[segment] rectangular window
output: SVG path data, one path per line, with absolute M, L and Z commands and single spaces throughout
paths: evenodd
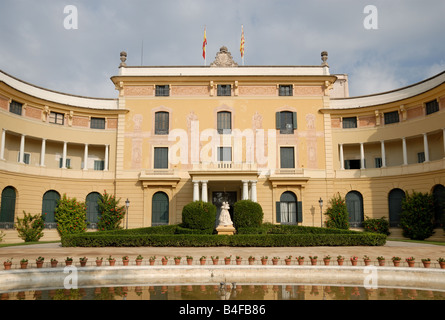
M 30 156 L 32 156 L 28 153 L 24 153 L 24 163 L 28 165 L 30 164 Z M 16 161 L 20 162 L 20 152 L 18 152 L 18 160 Z
M 217 85 L 217 96 L 231 96 L 231 85 Z
M 224 111 L 222 112 L 218 112 L 217 117 L 217 129 L 219 134 L 231 134 L 231 127 L 232 129 L 231 120 L 231 112 Z
M 171 95 L 170 94 L 170 86 L 168 85 L 156 85 L 155 95 L 158 96 L 163 96 L 163 97 Z
M 284 111 L 280 112 L 276 112 L 276 130 L 280 130 L 280 134 L 292 134 L 295 132 L 293 131 L 297 129 L 297 116 L 296 112 Z
M 380 157 L 376 158 L 375 159 L 375 168 L 381 168 L 382 166 L 382 158 Z
M 158 135 L 168 135 L 169 133 L 169 113 L 167 112 L 157 112 L 155 115 L 155 134 Z
M 91 118 L 90 127 L 92 129 L 105 129 L 105 118 Z
M 168 148 L 164 147 L 158 147 L 154 148 L 154 169 L 168 169 Z
M 218 147 L 217 161 L 222 162 L 231 162 L 232 160 L 232 148 L 230 147 Z
M 281 147 L 280 150 L 280 162 L 281 166 L 279 166 L 283 169 L 286 169 L 295 168 L 294 148 L 292 147 Z
M 279 85 L 279 96 L 293 96 L 293 85 Z
M 439 105 L 436 99 L 432 101 L 426 103 L 426 114 L 428 115 L 439 111 Z
M 104 171 L 105 167 L 105 161 L 101 160 L 94 160 L 94 170 L 97 171 Z
M 346 170 L 361 169 L 361 160 L 345 160 L 345 168 Z
M 49 118 L 49 122 L 53 124 L 64 125 L 64 114 L 54 112 L 50 112 Z
M 399 121 L 399 115 L 398 111 L 396 111 L 392 112 L 384 113 L 384 117 L 385 123 L 386 124 L 398 123 Z
M 343 128 L 345 129 L 350 128 L 357 128 L 357 117 L 347 117 L 342 119 L 343 124 Z
M 419 152 L 421 153 L 417 153 L 418 161 L 418 163 L 424 163 L 425 161 L 425 153 L 423 152 Z
M 14 101 L 13 100 L 10 104 L 10 108 L 9 110 L 10 112 L 18 115 L 22 115 L 22 107 L 23 105 L 21 103 Z
M 71 164 L 71 159 L 67 158 L 66 161 L 66 168 L 71 168 L 70 162 Z M 59 168 L 62 168 L 63 167 L 62 163 L 63 165 L 63 160 L 62 156 L 59 160 Z

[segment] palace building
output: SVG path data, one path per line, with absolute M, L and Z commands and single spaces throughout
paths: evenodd
M 393 231 L 397 232 L 402 201 L 406 191 L 432 192 L 436 201 L 436 236 L 444 237 L 441 223 L 444 212 L 445 186 L 445 72 L 415 84 L 389 92 L 357 97 L 349 97 L 347 74 L 330 74 L 327 53 L 323 51 L 321 64 L 314 66 L 239 66 L 224 46 L 209 66 L 175 66 L 139 67 L 126 65 L 126 52 L 121 53 L 121 62 L 117 75 L 110 78 L 118 93 L 116 99 L 89 98 L 56 92 L 29 84 L 0 71 L 0 187 L 1 197 L 0 230 L 6 233 L 5 241 L 18 242 L 17 232 L 12 229 L 16 218 L 28 213 L 47 213 L 45 240 L 58 239 L 54 214 L 58 199 L 64 194 L 86 202 L 89 228 L 95 230 L 99 216 L 97 198 L 106 190 L 121 199 L 121 204 L 129 199 L 128 226 L 132 228 L 181 223 L 182 208 L 188 203 L 197 200 L 212 202 L 219 208 L 223 200 L 232 206 L 237 200 L 248 199 L 258 202 L 263 207 L 265 223 L 321 226 L 325 218 L 321 213 L 327 208 L 329 200 L 337 193 L 346 198 L 351 226 L 359 228 L 366 217 L 388 219 Z

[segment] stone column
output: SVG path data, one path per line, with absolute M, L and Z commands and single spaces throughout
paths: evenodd
M 4 156 L 5 150 L 6 134 L 6 129 L 2 129 L 1 143 L 0 152 L 0 160 L 5 160 Z M 445 134 L 445 128 L 444 130 L 444 136 Z
M 208 202 L 208 189 L 207 187 L 208 181 L 201 181 L 202 185 L 202 194 L 201 198 L 203 202 Z
M 365 169 L 365 164 L 364 149 L 364 144 L 362 143 L 360 143 L 360 153 L 361 165 L 361 169 Z
M 403 158 L 403 165 L 408 165 L 407 152 L 406 138 L 404 138 L 406 137 L 402 138 L 402 142 Z
M 41 150 L 40 161 L 40 165 L 41 167 L 45 167 L 45 162 L 46 146 L 46 139 L 42 139 Z
M 344 164 L 344 155 L 343 144 L 338 145 L 340 146 L 340 166 L 341 170 L 344 170 L 345 169 Z
M 104 171 L 108 171 L 109 169 L 109 145 L 106 145 L 105 148 L 105 152 L 104 167 Z
M 443 136 L 444 150 L 443 149 L 444 153 L 443 155 L 444 155 L 443 157 L 445 158 L 445 128 L 443 130 Z
M 428 140 L 427 135 L 426 133 L 423 134 L 424 146 L 425 162 L 429 162 L 430 161 L 429 154 Z
M 20 152 L 20 154 L 19 163 L 25 164 L 24 163 L 25 154 L 24 156 L 25 145 L 25 135 L 21 135 Z
M 84 161 L 83 170 L 87 171 L 88 169 L 88 161 L 89 145 L 87 144 L 85 144 L 84 153 Z
M 383 141 L 381 141 L 381 151 L 382 163 L 382 167 L 385 168 L 386 166 L 386 157 L 385 142 Z
M 199 181 L 193 181 L 194 186 L 193 187 L 193 201 L 199 201 Z
M 250 181 L 251 183 L 251 199 L 253 202 L 257 202 L 257 181 Z
M 242 181 L 243 185 L 242 200 L 248 200 L 248 185 L 249 181 L 245 180 L 246 181 Z
M 67 151 L 67 142 L 64 142 L 63 148 L 62 161 L 62 169 L 66 169 L 68 167 L 66 167 Z

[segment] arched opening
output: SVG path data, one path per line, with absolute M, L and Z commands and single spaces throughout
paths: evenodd
M 346 202 L 347 210 L 349 214 L 349 223 L 351 227 L 361 227 L 364 219 L 363 200 L 363 198 L 360 192 L 356 191 L 350 191 L 346 196 Z
M 391 190 L 388 196 L 389 219 L 390 228 L 391 227 L 399 227 L 400 220 L 400 216 L 402 211 L 402 203 L 406 196 L 404 191 L 400 189 L 396 188 L 396 189 Z
M 445 221 L 445 188 L 444 186 L 439 184 L 440 185 L 436 185 L 433 189 L 434 208 L 435 214 L 435 227 L 439 227 L 444 225 Z
M 100 215 L 98 202 L 101 196 L 100 194 L 96 192 L 91 192 L 93 193 L 88 194 L 86 198 L 86 203 L 87 213 L 86 217 L 87 221 L 87 225 L 89 229 L 97 229 L 97 225 Z
M 276 212 L 277 214 L 276 219 L 278 223 L 285 224 L 297 224 L 298 222 L 302 222 L 302 203 L 298 201 L 297 196 L 293 192 L 287 191 L 280 196 L 280 201 L 276 203 Z
M 45 193 L 43 197 L 42 204 L 42 214 L 46 216 L 45 219 L 45 227 L 49 229 L 56 228 L 57 226 L 55 219 L 55 209 L 56 209 L 58 205 L 58 201 L 60 200 L 60 195 L 57 191 L 51 190 Z
M 16 198 L 16 192 L 15 188 L 9 186 L 4 188 L 1 195 L 1 199 L 0 220 L 0 228 L 5 229 L 10 229 L 14 227 L 15 210 Z
M 154 193 L 152 200 L 152 226 L 164 225 L 168 225 L 169 223 L 169 199 L 167 195 L 163 192 L 159 192 L 155 194 Z

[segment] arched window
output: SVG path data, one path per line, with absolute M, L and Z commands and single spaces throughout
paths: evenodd
M 347 210 L 349 214 L 349 222 L 351 227 L 361 227 L 364 219 L 363 202 L 363 198 L 360 192 L 356 191 L 350 191 L 346 196 L 346 202 Z
M 433 190 L 434 207 L 435 213 L 435 223 L 436 227 L 438 227 L 442 226 L 445 222 L 445 188 L 444 186 L 439 184 L 434 187 Z
M 8 229 L 13 228 L 14 224 L 15 211 L 16 197 L 16 189 L 10 186 L 3 189 L 1 196 L 0 222 L 0 228 Z
M 55 227 L 56 229 L 57 225 L 55 221 L 55 209 L 56 209 L 58 205 L 58 201 L 60 200 L 60 195 L 57 191 L 51 190 L 45 193 L 43 197 L 42 204 L 42 214 L 46 215 L 45 222 L 45 227 L 50 229 Z
M 398 188 L 396 189 L 391 190 L 388 196 L 389 218 L 390 227 L 399 227 L 400 217 L 402 210 L 402 204 L 403 198 L 404 200 L 406 196 L 404 191 Z
M 288 191 L 281 194 L 280 201 L 276 203 L 276 219 L 278 223 L 285 224 L 297 224 L 298 222 L 302 222 L 302 203 L 297 201 L 297 196 L 292 192 Z
M 93 193 L 88 194 L 86 198 L 87 216 L 86 215 L 87 220 L 88 228 L 93 229 L 97 229 L 97 224 L 100 216 L 98 200 L 99 200 L 101 196 L 100 194 L 96 192 L 91 192 Z
M 154 193 L 152 200 L 152 226 L 163 225 L 168 225 L 169 223 L 169 199 L 167 195 L 163 192 L 159 192 L 155 194 Z
M 217 129 L 219 134 L 231 134 L 232 126 L 231 112 L 227 111 L 222 111 L 217 113 Z

